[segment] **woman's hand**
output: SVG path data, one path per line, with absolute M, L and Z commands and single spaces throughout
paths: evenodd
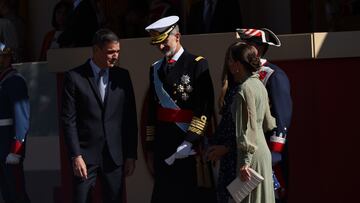
M 244 182 L 247 181 L 249 181 L 251 177 L 251 174 L 249 170 L 249 166 L 247 165 L 243 165 L 245 166 L 240 167 L 240 180 Z
M 209 148 L 207 152 L 207 159 L 211 161 L 216 161 L 218 160 L 223 156 L 228 153 L 229 149 L 226 146 L 222 145 L 214 145 L 210 147 Z

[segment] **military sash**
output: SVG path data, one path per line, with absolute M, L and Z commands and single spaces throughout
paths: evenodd
M 163 87 L 163 84 L 158 75 L 158 70 L 160 69 L 162 62 L 163 64 L 164 59 L 161 59 L 154 63 L 154 86 L 156 94 L 160 102 L 161 107 L 169 109 L 177 110 L 181 110 L 181 109 L 170 96 Z M 183 122 L 175 122 L 176 124 L 182 131 L 187 132 L 189 125 L 189 123 Z

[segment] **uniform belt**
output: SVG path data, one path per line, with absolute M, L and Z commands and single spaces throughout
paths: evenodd
M 189 110 L 178 109 L 174 109 L 164 108 L 160 106 L 157 109 L 157 119 L 161 121 L 170 122 L 177 122 L 190 123 L 192 119 L 193 115 L 193 112 Z
M 13 119 L 0 119 L 0 126 L 9 126 L 13 125 Z

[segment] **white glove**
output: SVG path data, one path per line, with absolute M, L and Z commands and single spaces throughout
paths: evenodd
M 178 146 L 175 154 L 175 158 L 180 159 L 188 157 L 189 155 L 193 155 L 197 153 L 193 150 L 192 149 L 192 143 L 188 142 L 189 141 L 185 141 L 179 146 Z
M 190 155 L 195 155 L 196 153 L 192 148 L 191 150 L 192 144 L 190 142 L 186 141 L 185 141 L 178 147 L 176 152 L 166 159 L 165 158 L 165 162 L 169 165 L 172 165 L 176 158 L 177 159 L 182 159 L 188 157 Z
M 271 152 L 272 162 L 272 164 L 273 166 L 280 162 L 282 160 L 282 156 L 281 153 L 275 152 Z
M 9 153 L 7 157 L 6 158 L 6 162 L 4 163 L 9 164 L 19 164 L 21 157 L 20 155 L 12 153 Z
M 168 156 L 167 160 L 166 158 L 165 161 L 168 165 L 172 165 L 174 162 L 176 158 L 175 159 L 175 154 L 177 153 L 172 154 L 169 158 Z

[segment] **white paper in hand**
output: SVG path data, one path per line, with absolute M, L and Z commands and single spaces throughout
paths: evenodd
M 241 181 L 239 177 L 236 177 L 227 187 L 228 190 L 232 197 L 235 201 L 236 203 L 240 203 L 244 198 L 248 196 L 250 192 L 256 188 L 264 179 L 263 177 L 254 170 L 250 168 L 249 167 L 250 174 L 251 172 L 251 177 L 249 181 L 244 181 L 246 182 Z

